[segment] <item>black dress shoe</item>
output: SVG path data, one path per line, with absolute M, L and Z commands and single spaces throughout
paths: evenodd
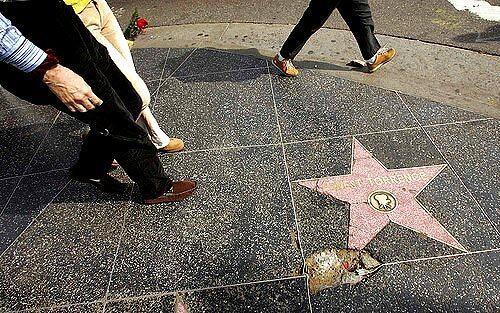
M 83 183 L 87 183 L 93 185 L 103 192 L 109 193 L 122 194 L 127 192 L 128 188 L 127 184 L 121 182 L 107 174 L 102 176 L 98 178 L 84 176 L 71 173 L 70 177 L 75 180 Z

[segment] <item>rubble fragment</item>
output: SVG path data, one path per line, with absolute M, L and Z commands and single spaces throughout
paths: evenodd
M 306 273 L 309 279 L 309 287 L 311 294 L 315 294 L 325 289 L 335 287 L 344 284 L 356 284 L 380 268 L 381 263 L 372 257 L 368 252 L 349 249 L 328 249 L 315 253 L 305 260 L 306 269 Z
M 183 295 L 178 293 L 176 296 L 174 306 L 174 313 L 189 313 L 189 311 L 185 302 L 184 297 Z

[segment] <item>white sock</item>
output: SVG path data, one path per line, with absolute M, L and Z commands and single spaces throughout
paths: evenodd
M 367 60 L 366 61 L 365 59 L 366 63 L 373 64 L 375 61 L 378 54 L 378 51 L 373 57 Z
M 280 62 L 284 60 L 286 58 L 282 57 L 283 56 L 279 53 L 276 55 L 278 55 L 278 59 Z
M 366 62 L 371 64 L 375 62 L 376 61 L 376 57 L 380 54 L 382 54 L 387 51 L 385 44 L 383 47 L 379 48 L 379 49 L 372 58 L 371 58 L 367 60 L 365 60 Z

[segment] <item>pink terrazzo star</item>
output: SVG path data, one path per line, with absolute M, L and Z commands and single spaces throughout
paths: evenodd
M 358 140 L 353 138 L 353 154 L 351 168 L 351 174 L 302 181 L 298 184 L 346 202 L 350 203 L 350 218 L 348 247 L 352 249 L 362 249 L 391 221 L 397 224 L 415 231 L 460 250 L 466 251 L 464 247 L 417 201 L 416 197 L 447 165 L 438 165 L 398 169 L 387 169 L 364 148 Z

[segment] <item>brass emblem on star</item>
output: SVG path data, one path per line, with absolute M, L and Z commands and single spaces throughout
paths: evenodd
M 376 210 L 382 212 L 389 212 L 393 210 L 397 207 L 397 201 L 395 197 L 390 193 L 386 191 L 382 190 L 378 190 L 371 193 L 368 198 L 368 202 L 371 207 Z

